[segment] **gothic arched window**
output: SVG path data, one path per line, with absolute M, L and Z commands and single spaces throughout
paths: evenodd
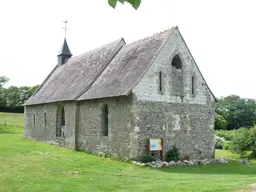
M 181 58 L 180 59 L 179 55 L 175 55 L 173 58 L 171 63 L 172 67 L 172 91 L 173 95 L 179 96 L 183 96 L 183 72 Z
M 65 124 L 65 110 L 63 104 L 59 103 L 58 105 L 57 112 L 57 116 L 56 121 L 57 119 L 56 126 L 56 137 L 62 137 L 64 136 Z

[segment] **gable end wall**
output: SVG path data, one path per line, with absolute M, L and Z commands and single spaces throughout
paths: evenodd
M 138 154 L 146 154 L 148 150 L 146 141 L 150 138 L 163 138 L 164 144 L 164 154 L 174 145 L 180 149 L 181 157 L 198 158 L 212 158 L 214 155 L 214 121 L 215 99 L 209 90 L 194 61 L 180 35 L 179 31 L 176 29 L 164 45 L 154 61 L 137 85 L 133 88 L 132 92 L 134 100 L 133 104 L 135 120 L 135 126 L 138 131 L 133 137 L 138 137 Z M 171 64 L 172 59 L 177 53 L 180 57 L 182 62 L 183 84 L 183 92 L 182 96 L 176 96 L 172 89 L 173 73 L 173 68 Z M 159 92 L 159 71 L 162 72 L 163 91 Z M 193 75 L 195 78 L 195 94 L 193 95 L 191 89 L 192 85 L 191 81 Z

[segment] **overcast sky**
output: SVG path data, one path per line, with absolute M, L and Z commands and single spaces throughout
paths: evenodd
M 237 94 L 243 97 L 256 98 L 256 0 L 143 0 L 138 10 L 134 10 L 129 4 L 119 5 L 114 9 L 108 6 L 107 0 L 44 0 L 40 1 L 30 0 L 0 0 L 0 76 L 6 76 L 10 78 L 9 85 L 19 86 L 24 85 L 30 86 L 41 83 L 57 62 L 57 55 L 63 42 L 64 31 L 60 28 L 64 27 L 63 20 L 68 20 L 67 42 L 73 55 L 82 53 L 122 37 L 128 42 L 145 37 L 177 25 L 213 93 L 218 97 L 233 94 Z

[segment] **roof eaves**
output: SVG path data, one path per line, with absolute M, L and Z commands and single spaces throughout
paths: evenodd
M 41 84 L 35 91 L 27 101 L 23 104 L 24 106 L 29 105 L 34 105 L 32 104 L 34 103 L 30 104 L 29 103 L 30 98 L 31 98 L 39 92 L 40 90 L 45 84 L 54 72 L 58 67 L 58 65 L 56 65 L 52 70 Z

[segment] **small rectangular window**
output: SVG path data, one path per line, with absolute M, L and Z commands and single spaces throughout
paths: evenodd
M 35 127 L 35 114 L 33 114 L 33 124 Z
M 195 92 L 195 88 L 194 83 L 195 83 L 194 81 L 194 77 L 192 75 L 192 81 L 191 79 L 192 83 L 191 81 L 192 85 L 192 93 L 194 96 Z
M 46 126 L 46 113 L 44 113 L 44 126 Z
M 159 91 L 162 91 L 162 72 L 160 70 L 159 75 Z
M 103 136 L 108 136 L 108 120 L 109 122 L 108 117 L 109 119 L 108 114 L 108 105 L 104 105 L 103 108 Z

